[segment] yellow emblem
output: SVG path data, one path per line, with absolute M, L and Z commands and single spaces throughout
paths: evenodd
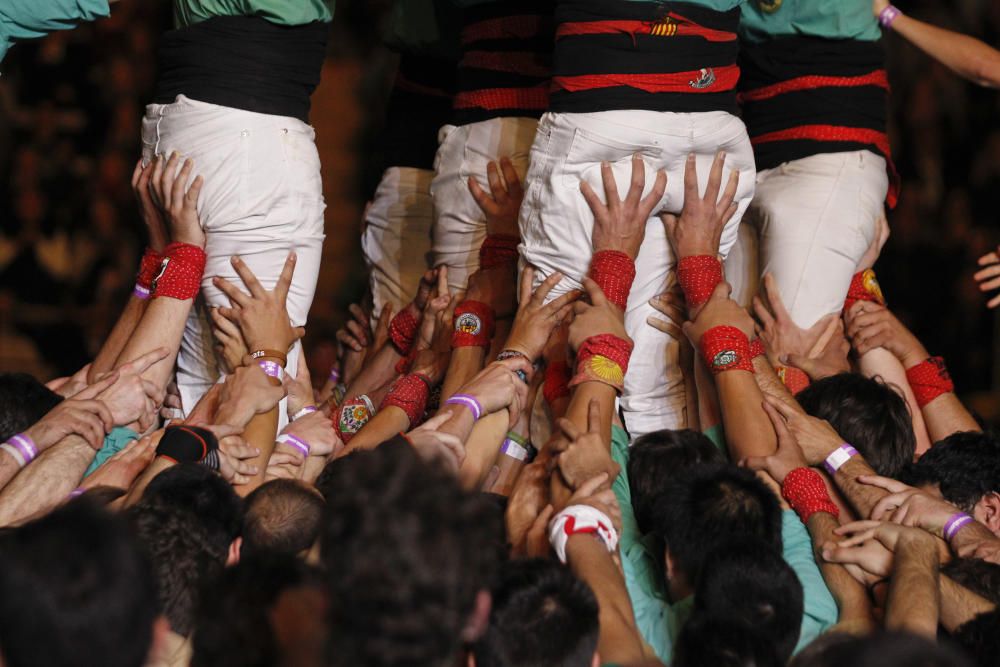
M 622 385 L 624 380 L 623 372 L 618 363 L 602 355 L 595 355 L 587 361 L 588 371 L 593 374 L 596 378 L 613 385 Z
M 678 25 L 676 20 L 671 17 L 667 16 L 658 20 L 652 24 L 650 29 L 651 35 L 664 37 L 677 35 Z
M 885 299 L 874 271 L 871 269 L 866 269 L 862 275 L 862 284 L 866 292 L 874 296 L 880 304 L 885 304 Z

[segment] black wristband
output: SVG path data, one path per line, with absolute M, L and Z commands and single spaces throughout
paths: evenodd
M 206 458 L 212 452 L 218 449 L 218 440 L 212 432 L 200 427 L 186 425 L 168 426 L 157 447 L 156 454 L 172 460 L 178 463 L 199 462 Z

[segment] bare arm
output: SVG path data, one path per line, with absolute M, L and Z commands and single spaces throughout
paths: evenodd
M 0 525 L 8 526 L 36 513 L 47 511 L 66 499 L 79 484 L 87 468 L 94 459 L 96 451 L 82 436 L 70 435 L 48 450 L 40 454 L 38 458 L 16 476 L 0 493 Z
M 888 597 L 885 623 L 887 629 L 905 631 L 936 640 L 940 603 L 938 577 L 939 558 L 934 538 L 918 530 L 905 533 L 899 538 L 895 552 L 894 567 Z
M 991 88 L 1000 87 L 1000 51 L 975 38 L 926 23 L 906 15 L 899 15 L 892 24 L 892 30 L 947 67 L 960 76 L 978 85 Z
M 837 603 L 839 611 L 838 629 L 855 634 L 867 634 L 875 631 L 877 627 L 872 611 L 871 602 L 866 590 L 842 565 L 830 562 L 822 558 L 824 544 L 835 541 L 840 538 L 834 532 L 840 524 L 834 516 L 825 512 L 817 512 L 810 517 L 807 525 L 812 541 L 817 563 L 826 584 Z
M 860 372 L 868 378 L 879 377 L 888 385 L 898 387 L 901 391 L 909 409 L 916 442 L 916 456 L 922 455 L 938 438 L 934 438 L 929 435 L 927 426 L 921 409 L 907 380 L 905 370 L 900 361 L 890 352 L 882 348 L 874 348 L 861 355 L 858 361 Z
M 946 576 L 940 576 L 940 622 L 949 632 L 953 632 L 967 622 L 972 620 L 981 614 L 990 612 L 997 608 L 995 604 L 955 582 Z

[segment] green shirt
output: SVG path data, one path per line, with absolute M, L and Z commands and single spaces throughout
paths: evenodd
M 758 42 L 777 37 L 800 35 L 833 39 L 850 39 L 866 41 L 877 41 L 881 36 L 881 31 L 872 10 L 871 0 L 839 0 L 831 1 L 809 0 L 788 0 L 778 1 L 776 10 L 766 11 L 759 0 L 752 0 L 744 6 L 741 14 L 740 35 L 745 40 Z
M 131 442 L 139 438 L 139 434 L 125 427 L 115 427 L 112 431 L 107 434 L 104 440 L 101 448 L 97 453 L 93 461 L 84 474 L 84 479 L 95 471 L 109 459 L 124 448 Z
M 42 37 L 52 31 L 74 28 L 78 22 L 89 21 L 109 16 L 108 0 L 1 0 L 0 5 L 0 62 L 14 42 Z
M 335 0 L 174 0 L 174 18 L 176 27 L 180 28 L 218 16 L 258 16 L 278 25 L 293 26 L 317 22 L 330 22 L 333 16 Z
M 672 604 L 668 598 L 661 565 L 663 554 L 657 552 L 653 539 L 640 535 L 633 511 L 627 474 L 628 452 L 628 439 L 623 429 L 615 426 L 612 431 L 612 457 L 621 467 L 621 472 L 611 485 L 621 508 L 622 524 L 619 545 L 625 581 L 631 600 L 638 628 L 643 639 L 666 665 L 670 663 L 673 645 L 693 608 L 693 596 Z M 838 609 L 815 562 L 810 537 L 805 527 L 792 510 L 784 510 L 782 514 L 783 557 L 796 574 L 803 587 L 804 611 L 797 652 L 838 622 Z

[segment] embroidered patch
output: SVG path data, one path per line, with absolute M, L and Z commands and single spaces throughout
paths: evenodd
M 723 350 L 716 354 L 713 359 L 713 366 L 716 368 L 725 368 L 738 362 L 739 358 L 737 352 L 733 350 Z
M 359 401 L 358 403 L 352 402 L 347 404 L 342 407 L 339 421 L 340 432 L 353 434 L 358 432 L 367 422 L 370 419 L 371 415 L 367 407 L 364 403 Z
M 702 68 L 700 71 L 700 77 L 696 80 L 689 81 L 689 86 L 695 89 L 704 89 L 713 85 L 716 81 L 716 75 L 713 68 Z
M 678 22 L 671 17 L 667 16 L 651 24 L 650 31 L 650 35 L 663 37 L 668 36 L 673 36 L 677 34 L 678 26 Z
M 480 318 L 476 315 L 472 313 L 464 313 L 457 318 L 455 322 L 455 330 L 470 335 L 478 335 L 482 330 L 482 323 Z
M 603 381 L 617 386 L 622 384 L 624 380 L 624 376 L 621 368 L 618 363 L 602 355 L 593 355 L 586 363 L 586 372 Z
M 862 275 L 862 284 L 866 292 L 867 292 L 876 298 L 880 304 L 884 304 L 885 300 L 879 283 L 876 277 L 875 272 L 871 269 L 866 269 Z

